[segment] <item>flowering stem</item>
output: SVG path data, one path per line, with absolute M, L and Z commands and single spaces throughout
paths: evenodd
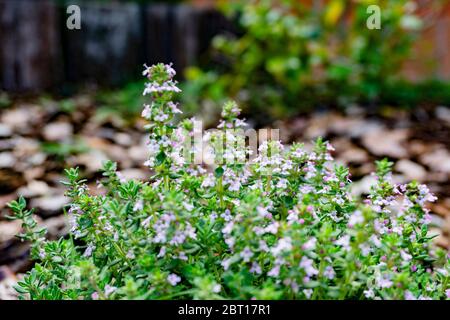
M 221 176 L 219 179 L 218 177 L 217 192 L 217 193 L 219 197 L 220 204 L 220 208 L 224 209 L 223 192 L 223 179 Z
M 442 290 L 442 295 L 445 295 L 445 290 L 446 290 L 449 277 L 450 276 L 446 276 L 444 281 L 442 285 L 441 292 Z
M 164 181 L 165 189 L 168 190 L 169 190 L 169 177 L 166 173 L 164 176 Z
M 116 242 L 113 241 L 111 242 L 116 249 L 122 257 L 128 264 L 130 266 L 132 265 L 130 260 L 127 257 L 125 253 L 122 249 Z
M 324 257 L 322 256 L 320 260 L 319 271 L 318 278 L 322 278 L 325 265 L 324 261 Z M 320 287 L 316 287 L 313 294 L 312 299 L 313 300 L 317 299 L 318 294 L 319 296 Z
M 271 189 L 271 180 L 272 176 L 270 175 L 268 175 L 266 183 L 266 192 L 269 193 Z

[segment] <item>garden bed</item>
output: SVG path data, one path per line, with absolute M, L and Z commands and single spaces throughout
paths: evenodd
M 40 222 L 49 228 L 49 237 L 56 238 L 68 232 L 68 221 L 61 208 L 70 201 L 64 195 L 65 189 L 61 184 L 63 168 L 79 166 L 87 179 L 92 193 L 102 192 L 96 188 L 96 182 L 101 176 L 98 171 L 106 159 L 117 161 L 119 170 L 124 177 L 148 181 L 149 171 L 142 165 L 148 155 L 141 119 L 125 122 L 118 116 L 111 114 L 104 116 L 94 111 L 96 102 L 92 94 L 77 95 L 64 103 L 49 100 L 35 99 L 13 102 L 13 108 L 1 110 L 0 145 L 0 210 L 3 217 L 7 214 L 6 203 L 22 195 L 30 200 L 30 205 L 35 208 Z M 373 180 L 368 174 L 374 170 L 374 160 L 387 157 L 395 161 L 394 181 L 405 182 L 414 179 L 427 184 L 440 200 L 430 206 L 433 215 L 432 232 L 439 235 L 434 241 L 440 246 L 449 249 L 450 215 L 450 191 L 449 179 L 450 147 L 448 140 L 450 133 L 450 113 L 447 108 L 439 107 L 430 110 L 420 109 L 408 112 L 387 108 L 376 114 L 370 114 L 362 108 L 349 108 L 346 114 L 332 111 L 317 112 L 310 115 L 274 123 L 272 128 L 280 128 L 281 137 L 285 142 L 300 141 L 308 143 L 319 136 L 329 139 L 336 150 L 333 154 L 337 162 L 349 165 L 355 183 L 353 189 L 355 195 L 367 194 Z M 0 298 L 8 298 L 7 283 L 17 275 L 29 270 L 32 265 L 28 258 L 28 247 L 13 237 L 20 229 L 20 224 L 0 218 L 0 292 Z M 72 108 L 62 108 L 69 100 Z

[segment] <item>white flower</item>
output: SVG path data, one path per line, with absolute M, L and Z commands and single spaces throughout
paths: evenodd
M 226 209 L 220 216 L 226 221 L 230 221 L 232 218 L 232 217 L 231 213 L 229 209 Z
M 258 214 L 264 217 L 268 216 L 266 215 L 270 215 L 270 214 L 266 207 L 259 206 L 255 209 L 257 209 Z
M 280 179 L 277 184 L 276 187 L 276 188 L 283 189 L 287 188 L 287 181 L 288 183 L 287 179 Z
M 364 292 L 363 292 L 366 298 L 371 299 L 373 299 L 375 297 L 375 293 L 374 293 L 373 289 L 366 289 L 368 290 L 364 290 Z
M 281 266 L 277 265 L 271 269 L 267 274 L 268 276 L 273 277 L 278 277 L 280 271 L 280 267 Z
M 127 181 L 127 180 L 123 174 L 119 171 L 116 171 L 117 178 L 118 178 L 121 183 L 126 183 Z
M 109 285 L 106 285 L 104 290 L 105 294 L 106 298 L 107 297 L 117 290 L 117 288 Z
M 383 245 L 382 244 L 380 240 L 376 235 L 372 235 L 370 238 L 370 240 L 373 244 L 374 245 L 378 248 L 379 248 Z
M 222 229 L 222 233 L 225 234 L 230 234 L 232 231 L 234 226 L 234 222 L 232 221 L 230 221 L 230 222 L 226 224 L 224 228 Z
M 221 286 L 220 284 L 216 284 L 215 286 L 214 284 L 212 291 L 215 293 L 219 293 L 221 290 Z
M 310 299 L 313 293 L 313 290 L 311 289 L 304 289 L 303 292 L 308 300 L 309 299 Z
M 165 68 L 167 73 L 170 78 L 173 78 L 176 74 L 176 72 L 172 67 L 173 64 L 171 63 L 167 64 L 165 64 Z
M 255 262 L 254 263 L 253 261 L 252 266 L 250 270 L 251 273 L 261 274 L 262 272 L 262 270 L 259 264 Z
M 313 260 L 305 256 L 303 256 L 300 262 L 299 267 L 303 268 L 308 277 L 311 277 L 318 274 L 318 270 L 313 266 Z
M 281 238 L 278 242 L 276 246 L 272 247 L 271 251 L 274 256 L 277 256 L 284 251 L 288 251 L 292 249 L 291 238 L 287 237 L 283 238 Z
M 143 210 L 143 204 L 144 204 L 142 199 L 141 199 L 137 201 L 134 206 L 133 209 L 134 212 L 138 211 Z
M 181 280 L 181 278 L 177 275 L 172 273 L 167 277 L 167 281 L 173 286 L 176 286 Z
M 161 112 L 155 116 L 154 119 L 155 121 L 162 122 L 166 121 L 169 117 L 168 115 Z
M 158 258 L 166 256 L 165 255 L 166 251 L 166 247 L 164 246 L 162 246 L 160 250 L 160 251 L 157 256 Z
M 376 283 L 378 287 L 383 289 L 384 288 L 390 288 L 393 284 L 393 283 L 389 278 L 387 275 L 378 275 L 380 276 L 376 277 Z
M 145 103 L 141 116 L 146 119 L 150 119 L 151 117 L 151 106 L 146 104 Z
M 361 248 L 361 253 L 364 257 L 368 256 L 371 251 L 372 250 L 370 246 L 365 243 L 361 244 L 359 246 L 360 250 Z
M 231 237 L 225 239 L 225 243 L 227 244 L 230 249 L 233 249 L 235 242 L 235 238 Z
M 89 244 L 86 249 L 83 255 L 85 257 L 90 257 L 95 249 L 96 248 L 93 244 Z
M 193 205 L 189 203 L 185 203 L 183 204 L 186 210 L 188 211 L 192 211 L 194 209 L 194 205 Z
M 229 184 L 229 188 L 227 188 L 231 191 L 239 191 L 241 187 L 241 183 L 237 179 L 233 181 Z
M 215 179 L 213 175 L 211 174 L 209 174 L 203 181 L 201 185 L 202 188 L 213 187 L 215 186 Z
M 348 235 L 346 235 L 342 237 L 334 242 L 337 245 L 341 246 L 347 251 L 351 250 L 350 249 L 350 236 Z
M 334 267 L 328 266 L 327 266 L 324 271 L 323 275 L 327 278 L 331 280 L 332 279 L 335 277 L 335 272 L 333 268 Z
M 410 261 L 412 259 L 412 255 L 411 255 L 407 253 L 403 250 L 400 251 L 401 258 L 405 261 Z
M 317 241 L 318 240 L 314 237 L 313 237 L 308 240 L 308 241 L 303 244 L 302 249 L 305 250 L 311 250 L 315 249 Z
M 171 100 L 168 104 L 168 107 L 171 109 L 172 113 L 176 114 L 178 114 L 176 113 L 181 114 L 182 112 L 179 108 L 178 110 L 178 105 L 177 103 L 173 103 Z
M 259 240 L 259 250 L 261 251 L 268 252 L 269 250 L 269 248 L 267 244 L 264 240 Z
M 411 291 L 407 290 L 406 292 L 405 290 L 404 296 L 405 300 L 417 300 L 417 298 L 413 295 Z
M 278 222 L 275 222 L 269 225 L 264 229 L 265 233 L 269 233 L 276 234 L 278 232 L 279 224 Z
M 233 261 L 231 260 L 233 259 L 229 258 L 224 260 L 221 262 L 221 264 L 225 271 L 228 270 L 228 269 Z
M 128 259 L 135 259 L 135 255 L 132 250 L 129 250 L 126 256 Z
M 244 262 L 249 262 L 251 258 L 254 254 L 253 253 L 250 249 L 249 247 L 245 247 L 243 251 L 240 253 L 240 257 L 242 258 Z
M 144 228 L 147 228 L 149 225 L 152 217 L 150 216 L 146 218 L 141 224 Z
M 359 211 L 356 211 L 351 215 L 349 219 L 348 224 L 350 227 L 354 227 L 355 225 L 360 224 L 364 222 L 364 218 L 361 211 L 357 210 Z
M 178 259 L 185 261 L 189 260 L 188 259 L 188 258 L 185 252 L 180 252 L 178 256 Z

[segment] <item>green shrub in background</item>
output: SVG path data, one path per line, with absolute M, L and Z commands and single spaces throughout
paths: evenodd
M 300 1 L 257 0 L 251 1 L 225 2 L 221 7 L 226 14 L 236 17 L 243 32 L 241 37 L 217 36 L 213 42 L 213 52 L 219 62 L 205 71 L 198 68 L 190 68 L 186 74 L 190 84 L 185 86 L 186 103 L 192 105 L 198 96 L 203 100 L 220 101 L 223 97 L 231 95 L 263 118 L 269 115 L 276 117 L 285 116 L 300 110 L 306 110 L 319 105 L 336 105 L 344 106 L 351 102 L 378 102 L 381 92 L 397 78 L 402 62 L 406 59 L 417 30 L 421 28 L 421 21 L 414 13 L 414 2 L 404 0 L 354 1 L 332 0 L 320 5 L 308 5 Z M 370 4 L 377 4 L 381 9 L 381 30 L 367 28 L 367 20 L 371 14 L 366 11 Z

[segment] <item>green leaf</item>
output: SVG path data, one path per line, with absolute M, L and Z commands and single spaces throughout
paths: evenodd
M 222 177 L 224 172 L 224 169 L 221 167 L 217 167 L 214 172 L 215 177 L 218 178 Z
M 156 156 L 156 166 L 158 166 L 162 164 L 166 158 L 166 154 L 162 151 Z
M 13 285 L 13 287 L 18 293 L 23 294 L 27 294 L 28 292 L 28 290 L 26 288 L 22 287 L 20 283 L 16 285 Z

